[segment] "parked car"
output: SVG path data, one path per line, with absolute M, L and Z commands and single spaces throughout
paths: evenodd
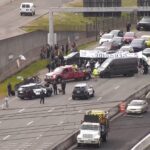
M 123 37 L 114 37 L 112 40 L 113 45 L 115 45 L 116 49 L 120 49 L 124 44 Z
M 121 47 L 118 51 L 119 52 L 134 52 L 133 47 L 129 45 L 125 45 Z
M 150 47 L 150 35 L 142 35 L 141 38 L 144 39 L 147 47 Z
M 150 48 L 145 48 L 142 53 L 144 55 L 148 57 L 150 57 Z
M 72 93 L 72 98 L 73 100 L 78 99 L 88 99 L 90 97 L 94 97 L 95 92 L 92 86 L 90 86 L 86 83 L 79 83 L 75 85 Z
M 29 3 L 28 2 L 24 3 L 21 3 L 20 8 L 20 13 L 21 17 L 23 15 L 31 15 L 31 16 L 35 15 L 35 5 L 33 3 Z
M 107 33 L 103 34 L 99 41 L 99 45 L 100 45 L 105 42 L 108 42 L 112 40 L 114 36 L 113 34 L 112 34 Z
M 138 37 L 136 36 L 135 32 L 126 32 L 124 35 L 123 39 L 124 43 L 128 44 L 131 43 L 132 40 Z
M 133 47 L 134 52 L 138 52 L 144 50 L 146 48 L 146 44 L 144 39 L 138 38 L 133 40 L 132 41 L 130 44 L 131 47 Z
M 124 34 L 122 30 L 111 30 L 109 33 L 114 35 L 114 37 L 123 37 Z
M 148 110 L 148 102 L 145 100 L 132 100 L 128 105 L 126 109 L 127 114 L 128 113 L 132 113 L 139 114 L 145 112 L 149 111 Z
M 41 91 L 43 90 L 45 94 L 46 97 L 50 97 L 52 94 L 52 88 L 43 86 L 43 85 L 35 83 L 28 83 L 30 84 L 23 85 L 18 88 L 17 92 L 17 96 L 21 99 L 30 99 L 39 98 L 40 96 Z
M 101 78 L 105 77 L 118 76 L 122 75 L 127 76 L 132 76 L 136 73 L 138 72 L 137 65 L 138 67 L 138 59 L 134 57 L 128 57 L 124 58 L 109 58 L 104 61 L 98 69 L 99 73 L 99 75 Z
M 138 30 L 150 30 L 150 17 L 145 16 L 137 23 L 136 28 Z

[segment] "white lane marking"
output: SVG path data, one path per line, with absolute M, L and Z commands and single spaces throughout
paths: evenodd
M 99 101 L 103 98 L 101 97 L 100 97 L 96 100 Z
M 77 111 L 80 113 L 83 111 L 81 110 Z
M 8 138 L 12 135 L 8 135 L 4 137 L 3 140 L 9 139 Z
M 20 113 L 24 111 L 26 109 L 20 109 L 18 112 Z
M 56 109 L 54 107 L 49 110 L 47 111 L 49 112 L 51 112 Z
M 31 121 L 27 123 L 27 126 L 31 125 L 34 121 Z
M 116 90 L 121 86 L 119 85 L 113 88 L 115 89 Z
M 72 97 L 69 97 L 68 100 L 72 100 Z
M 36 139 L 38 140 L 41 136 L 42 137 L 41 133 Z
M 60 125 L 64 123 L 65 122 L 61 121 L 56 125 Z

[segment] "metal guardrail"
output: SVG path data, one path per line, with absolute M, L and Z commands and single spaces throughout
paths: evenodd
M 50 12 L 74 12 L 72 13 L 76 12 L 80 13 L 85 12 L 131 12 L 138 11 L 136 12 L 140 11 L 144 11 L 142 12 L 146 11 L 150 11 L 150 6 L 146 6 L 148 7 L 54 7 L 50 8 Z

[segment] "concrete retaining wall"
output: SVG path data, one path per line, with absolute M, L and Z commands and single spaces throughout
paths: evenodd
M 76 137 L 79 131 L 76 131 L 76 132 L 72 134 L 72 135 L 68 137 L 59 144 L 55 145 L 51 148 L 46 149 L 48 150 L 65 150 L 72 146 L 72 145 L 76 143 Z M 137 99 L 142 97 L 146 95 L 148 91 L 149 93 L 150 89 L 150 84 L 149 84 L 138 90 L 131 95 L 125 100 L 123 101 L 127 103 L 132 100 L 136 98 L 137 98 Z M 109 110 L 110 118 L 114 117 L 119 111 L 119 104 Z M 144 150 L 142 149 L 132 149 L 135 150 Z M 149 137 L 148 139 L 150 139 Z

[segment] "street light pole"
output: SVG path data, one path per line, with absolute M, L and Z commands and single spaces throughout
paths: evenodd
M 48 39 L 48 43 L 50 46 L 54 46 L 54 25 L 53 16 L 53 12 L 51 11 L 49 11 L 49 30 Z

